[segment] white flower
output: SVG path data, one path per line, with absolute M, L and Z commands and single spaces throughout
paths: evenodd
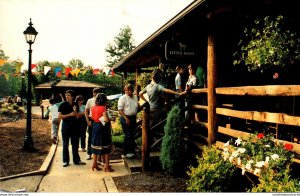
M 225 152 L 229 152 L 229 150 L 226 146 L 223 150 Z
M 231 156 L 229 158 L 229 162 L 232 163 L 234 158 L 235 157 Z
M 223 152 L 223 157 L 225 162 L 228 158 L 229 156 L 229 153 L 227 152 Z
M 234 158 L 238 157 L 239 153 L 239 151 L 234 151 L 233 150 L 232 155 Z
M 248 161 L 245 167 L 247 170 L 251 171 L 251 163 L 249 162 Z
M 274 160 L 279 159 L 279 155 L 278 154 L 274 154 L 270 156 L 272 157 L 271 158 Z
M 241 161 L 240 156 L 237 161 L 237 164 L 240 165 L 241 165 Z
M 246 170 L 246 168 L 244 166 L 240 169 L 242 169 L 242 175 L 244 175 Z
M 254 171 L 254 174 L 257 175 L 261 172 L 261 169 L 256 168 Z
M 268 163 L 270 159 L 270 157 L 268 155 L 265 160 L 266 163 Z
M 270 145 L 266 144 L 268 145 L 265 145 L 265 147 L 268 147 L 269 149 Z
M 223 147 L 229 146 L 230 145 L 230 141 L 229 141 L 223 145 L 225 146 Z
M 238 148 L 238 152 L 241 153 L 243 153 L 247 150 L 244 148 Z
M 236 145 L 239 146 L 241 144 L 242 140 L 238 138 L 235 142 Z
M 255 166 L 259 168 L 263 167 L 265 164 L 265 162 L 264 161 L 260 161 L 255 163 L 257 164 Z

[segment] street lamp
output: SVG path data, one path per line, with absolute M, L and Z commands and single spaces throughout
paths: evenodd
M 32 105 L 31 101 L 32 99 L 31 86 L 31 79 L 32 75 L 31 68 L 31 56 L 32 54 L 31 45 L 34 43 L 36 36 L 38 33 L 32 25 L 31 19 L 30 17 L 30 22 L 28 27 L 27 28 L 24 32 L 25 37 L 26 41 L 29 45 L 29 51 L 28 71 L 28 75 L 27 94 L 27 114 L 26 131 L 26 135 L 24 141 L 24 145 L 23 150 L 28 151 L 32 151 L 34 150 L 33 145 L 33 141 L 31 135 L 31 109 Z

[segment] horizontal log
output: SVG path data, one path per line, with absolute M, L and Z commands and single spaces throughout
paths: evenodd
M 254 121 L 273 123 L 280 124 L 298 126 L 300 126 L 300 117 L 298 116 L 293 116 L 282 113 L 259 112 L 257 111 L 243 111 L 235 110 L 224 108 L 216 108 L 216 113 L 220 115 L 228 116 L 233 117 L 240 118 L 248 120 L 256 120 Z
M 216 94 L 224 95 L 228 95 L 249 96 L 300 96 L 300 85 L 266 85 L 264 86 L 250 86 L 230 87 L 224 87 L 216 88 Z M 201 88 L 197 89 L 193 89 L 191 92 L 195 94 L 202 93 L 207 93 L 207 89 L 205 88 Z
M 193 105 L 192 108 L 195 109 L 200 109 L 207 110 L 208 107 L 203 105 Z
M 228 128 L 222 127 L 223 126 L 218 126 L 218 132 L 221 133 L 231 136 L 235 138 L 246 138 L 250 136 L 252 134 L 245 132 L 241 131 Z
M 252 96 L 300 96 L 300 85 L 268 85 L 264 86 L 250 86 L 232 87 L 228 87 L 216 88 L 216 92 L 217 94 L 228 95 L 232 95 L 247 96 L 245 95 Z

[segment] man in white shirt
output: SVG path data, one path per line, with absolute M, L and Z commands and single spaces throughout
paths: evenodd
M 95 106 L 95 98 L 97 94 L 101 92 L 101 89 L 99 88 L 94 88 L 93 91 L 93 97 L 87 100 L 87 102 L 85 106 L 85 116 L 88 127 L 88 138 L 87 149 L 87 153 L 88 155 L 87 160 L 91 160 L 92 159 L 91 155 L 92 155 L 91 143 L 92 135 L 92 124 L 93 122 L 91 118 L 91 112 L 90 112 L 92 107 Z
M 126 84 L 124 88 L 125 94 L 120 97 L 118 101 L 118 110 L 121 116 L 120 118 L 120 122 L 125 136 L 124 141 L 124 154 L 126 158 L 131 158 L 135 156 L 134 154 L 135 152 L 136 145 L 134 137 L 134 131 L 136 128 L 136 114 L 137 116 L 139 106 L 138 105 L 138 99 L 136 95 L 132 95 L 134 90 L 133 85 L 129 84 Z

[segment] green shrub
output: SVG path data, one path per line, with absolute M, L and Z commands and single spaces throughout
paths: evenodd
M 205 146 L 202 153 L 202 157 L 197 157 L 198 162 L 198 166 L 196 168 L 190 167 L 190 171 L 186 173 L 191 177 L 187 182 L 187 190 L 194 192 L 224 192 L 230 190 L 232 183 L 232 179 L 234 175 L 237 171 L 237 168 L 232 164 L 226 161 L 222 157 L 222 151 L 215 146 L 211 146 L 211 148 Z
M 182 173 L 182 167 L 184 160 L 184 145 L 181 136 L 181 127 L 183 123 L 184 119 L 182 117 L 180 113 L 181 112 L 178 106 L 174 106 L 168 114 L 166 124 L 164 128 L 164 133 L 165 133 L 162 141 L 161 152 L 160 160 L 162 164 L 162 168 L 171 174 L 180 174 L 181 171 Z
M 123 148 L 124 138 L 124 134 L 121 132 L 117 132 L 119 133 L 113 133 L 112 136 L 112 143 L 116 146 L 120 148 Z
M 299 179 L 294 179 L 289 175 L 290 171 L 289 167 L 288 166 L 285 170 L 277 171 L 270 168 L 271 169 L 266 169 L 259 177 L 259 184 L 258 184 L 250 190 L 248 191 L 255 192 L 300 192 L 300 183 Z

